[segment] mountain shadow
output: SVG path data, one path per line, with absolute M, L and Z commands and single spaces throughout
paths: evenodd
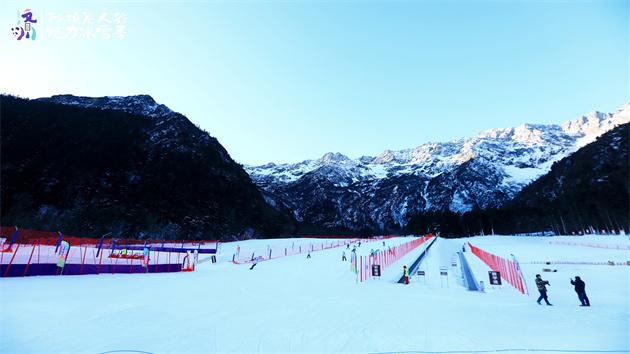
M 235 163 L 216 139 L 194 125 L 185 117 L 162 106 L 149 115 L 114 109 L 105 109 L 98 99 L 81 98 L 91 105 L 66 104 L 62 99 L 27 100 L 10 96 L 1 96 L 1 208 L 2 225 L 49 231 L 58 231 L 78 237 L 100 237 L 107 233 L 108 237 L 206 240 L 257 237 L 276 237 L 293 234 L 297 227 L 295 221 L 268 205 L 241 165 Z M 146 107 L 157 106 L 151 97 L 145 95 L 119 98 L 98 98 L 102 101 L 116 100 L 123 107 Z M 68 100 L 75 96 L 58 96 Z

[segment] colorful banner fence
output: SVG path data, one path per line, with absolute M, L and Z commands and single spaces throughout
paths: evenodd
M 410 252 L 421 245 L 427 240 L 434 236 L 430 234 L 398 246 L 396 246 L 387 250 L 383 250 L 373 255 L 357 257 L 358 261 L 358 265 L 356 265 L 359 269 L 357 273 L 358 281 L 362 282 L 372 277 L 372 273 L 371 270 L 373 265 L 379 265 L 381 272 Z M 355 272 L 352 268 L 353 266 L 351 261 L 351 271 Z
M 494 271 L 498 271 L 503 279 L 525 295 L 525 288 L 523 284 L 522 277 L 518 270 L 517 265 L 513 262 L 494 255 L 475 247 L 468 243 L 468 245 L 474 255 L 475 255 L 490 267 Z
M 182 270 L 183 259 L 190 253 L 216 253 L 219 244 L 215 241 L 205 241 L 197 242 L 154 240 L 98 239 L 76 238 L 57 233 L 2 227 L 0 231 L 0 238 L 17 234 L 14 242 L 5 242 L 0 249 L 0 277 L 19 277 L 41 275 L 76 275 L 110 273 L 145 273 L 178 272 Z

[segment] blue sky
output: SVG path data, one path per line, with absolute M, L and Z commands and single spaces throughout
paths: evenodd
M 85 96 L 150 94 L 155 100 L 183 114 L 219 140 L 235 160 L 244 164 L 285 163 L 320 157 L 327 152 L 340 152 L 353 158 L 444 141 L 476 136 L 481 131 L 525 123 L 558 124 L 584 115 L 593 110 L 613 112 L 629 101 L 629 1 L 518 1 L 409 1 L 395 2 L 373 1 L 191 1 L 187 2 L 153 1 L 115 1 L 65 2 L 5 1 L 1 2 L 0 69 L 0 92 L 34 98 L 66 93 Z M 16 25 L 17 13 L 29 8 L 39 22 L 37 39 L 17 41 L 10 29 Z M 81 37 L 104 24 L 115 30 L 116 21 L 124 13 L 124 38 Z M 80 23 L 54 21 L 50 13 L 65 17 L 76 13 Z M 57 27 L 62 38 L 50 38 Z M 102 15 L 112 23 L 96 21 Z

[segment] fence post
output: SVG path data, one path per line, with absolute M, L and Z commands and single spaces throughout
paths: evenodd
M 35 249 L 35 245 L 33 241 L 33 249 L 29 258 L 29 260 L 26 267 L 22 277 L 24 277 L 26 274 L 29 266 Z
M 101 274 L 100 273 L 100 269 L 102 258 L 103 252 L 100 253 L 99 264 L 97 270 L 97 275 Z
M 86 246 L 84 254 L 82 261 L 80 272 L 79 276 L 80 275 L 82 275 L 82 272 L 85 260 L 87 253 L 88 248 Z M 80 248 L 79 249 L 80 251 Z
M 11 260 L 8 265 L 6 270 L 3 276 L 3 278 L 7 276 L 10 267 L 16 255 L 18 250 L 19 250 L 20 245 L 18 242 L 18 245 L 13 255 Z

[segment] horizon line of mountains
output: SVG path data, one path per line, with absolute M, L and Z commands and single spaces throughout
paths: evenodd
M 3 95 L 2 100 L 2 225 L 48 230 L 64 230 L 94 238 L 109 232 L 124 238 L 217 239 L 309 235 L 443 232 L 454 237 L 497 232 L 514 234 L 553 230 L 559 233 L 628 229 L 628 134 L 624 134 L 630 121 L 630 102 L 613 113 L 593 112 L 560 125 L 524 124 L 515 128 L 490 129 L 474 138 L 463 138 L 449 142 L 424 144 L 416 148 L 383 152 L 380 156 L 351 159 L 339 153 L 326 153 L 322 158 L 289 164 L 241 165 L 233 161 L 221 144 L 182 115 L 144 95 L 124 97 L 84 97 L 61 95 L 32 100 Z M 555 204 L 554 216 L 539 212 Z M 569 159 L 573 170 L 580 169 L 581 175 L 565 169 Z M 598 202 L 586 208 L 589 198 Z M 592 193 L 607 195 L 607 201 Z M 614 153 L 604 153 L 615 145 Z

